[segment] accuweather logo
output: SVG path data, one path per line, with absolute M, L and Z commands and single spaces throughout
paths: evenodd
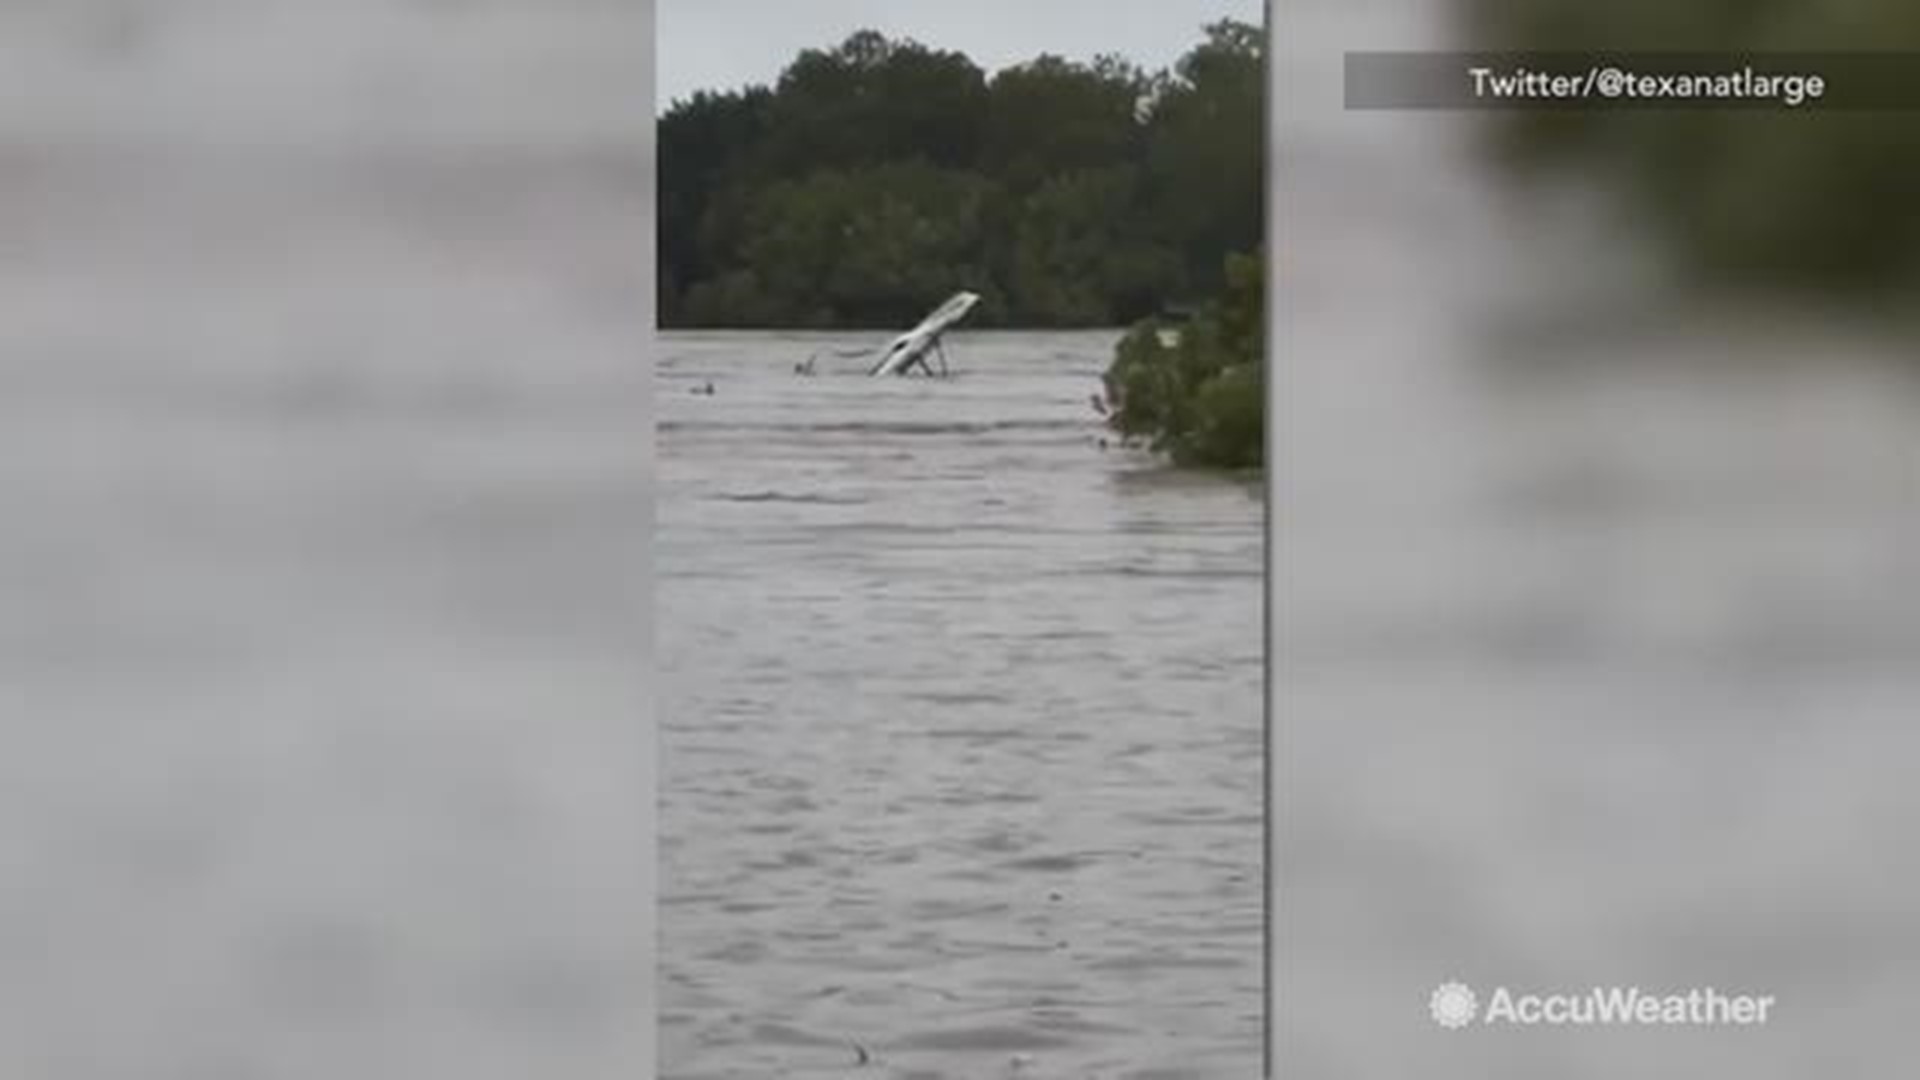
M 1462 1028 L 1473 1022 L 1478 1012 L 1478 1000 L 1471 988 L 1459 982 L 1446 982 L 1437 987 L 1430 996 L 1429 1007 L 1432 1018 L 1440 1027 L 1448 1029 Z
M 1429 998 L 1429 1012 L 1434 1023 L 1445 1030 L 1459 1030 L 1473 1025 L 1556 1026 L 1629 1025 L 1668 1026 L 1759 1026 L 1767 1023 L 1776 999 L 1771 995 L 1726 994 L 1712 988 L 1698 988 L 1676 993 L 1651 994 L 1638 987 L 1594 987 L 1580 993 L 1516 993 L 1501 985 L 1488 996 L 1483 1009 L 1477 992 L 1459 981 L 1446 981 L 1434 989 Z

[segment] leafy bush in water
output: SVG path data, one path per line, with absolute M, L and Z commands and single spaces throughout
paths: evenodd
M 1155 318 L 1139 322 L 1122 338 L 1105 379 L 1109 424 L 1125 441 L 1142 443 L 1170 457 L 1176 464 L 1226 468 L 1260 468 L 1264 463 L 1264 296 L 1262 260 L 1256 255 L 1231 255 L 1226 261 L 1226 292 L 1202 308 L 1170 344 L 1159 333 L 1169 325 Z

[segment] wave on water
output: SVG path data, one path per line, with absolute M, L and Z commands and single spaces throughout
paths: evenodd
M 814 493 L 786 493 L 774 491 L 759 491 L 755 492 L 721 494 L 709 497 L 707 501 L 750 503 L 785 503 L 831 505 L 862 505 L 869 501 L 865 498 L 856 496 L 836 496 Z
M 660 422 L 658 428 L 662 433 L 683 431 L 757 433 L 797 433 L 903 435 L 976 435 L 1008 431 L 1062 431 L 1096 426 L 1096 421 L 1049 419 L 1015 419 L 994 421 L 884 421 L 762 422 L 670 420 Z

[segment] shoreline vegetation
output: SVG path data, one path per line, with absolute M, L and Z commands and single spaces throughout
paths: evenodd
M 1245 22 L 1215 21 L 1170 70 L 1149 71 L 1112 54 L 1083 63 L 1047 54 L 989 75 L 965 55 L 861 29 L 833 48 L 801 51 L 772 85 L 698 94 L 672 103 L 658 123 L 658 309 L 662 328 L 884 329 L 910 325 L 952 293 L 967 288 L 983 297 L 969 322 L 981 328 L 1099 328 L 1123 326 L 1221 291 L 1223 255 L 1256 247 L 1264 235 L 1264 67 L 1262 30 Z
M 1125 444 L 1144 445 L 1185 467 L 1258 468 L 1264 460 L 1264 303 L 1258 254 L 1265 235 L 1265 70 L 1261 27 L 1225 18 L 1210 24 L 1170 70 L 1149 71 L 1112 54 L 1083 63 L 1047 54 L 989 75 L 965 55 L 861 29 L 833 48 L 803 50 L 772 85 L 697 94 L 673 103 L 658 119 L 659 204 L 658 308 L 662 329 L 893 329 L 912 324 L 956 290 L 982 295 L 969 323 L 983 329 L 1129 328 L 1104 379 L 1107 422 Z
M 1104 376 L 1107 423 L 1128 444 L 1144 445 L 1178 465 L 1250 471 L 1264 466 L 1265 336 L 1264 260 L 1259 250 L 1229 256 L 1224 263 L 1225 290 L 1182 323 L 1153 317 L 1137 323 L 1120 341 L 1114 362 Z

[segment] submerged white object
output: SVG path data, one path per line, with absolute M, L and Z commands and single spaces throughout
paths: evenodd
M 962 290 L 950 297 L 916 326 L 889 343 L 881 359 L 868 374 L 873 376 L 905 374 L 916 363 L 926 370 L 925 357 L 930 350 L 938 349 L 940 336 L 948 329 L 967 315 L 980 299 L 978 294 Z M 944 370 L 944 357 L 942 353 L 942 366 Z

